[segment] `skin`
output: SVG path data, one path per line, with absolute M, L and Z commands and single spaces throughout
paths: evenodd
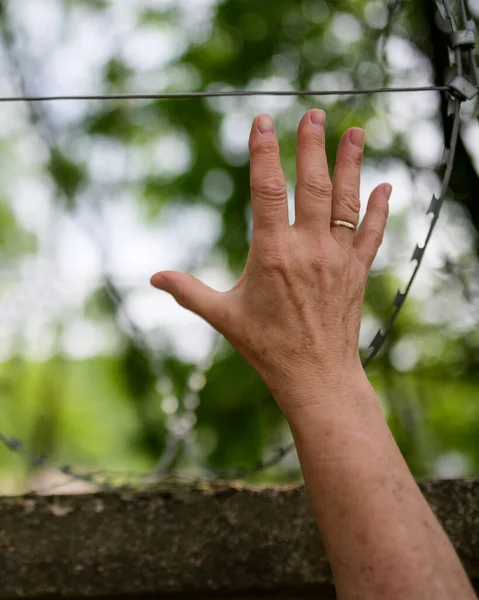
M 324 111 L 309 110 L 299 124 L 297 146 L 297 178 L 294 225 L 288 224 L 286 181 L 280 163 L 278 143 L 270 116 L 260 115 L 253 123 L 250 139 L 253 236 L 245 270 L 237 284 L 229 292 L 218 293 L 187 274 L 165 271 L 152 276 L 152 285 L 171 294 L 183 306 L 199 315 L 225 336 L 266 383 L 288 421 L 294 437 L 307 488 L 328 555 L 340 599 L 437 600 L 472 600 L 476 597 L 454 549 L 417 486 L 391 434 L 360 361 L 358 345 L 361 314 L 368 273 L 382 241 L 386 224 L 391 186 L 385 183 L 372 191 L 364 218 L 356 233 L 344 227 L 331 227 L 331 218 L 358 224 L 360 204 L 359 187 L 365 133 L 356 127 L 345 132 L 339 144 L 332 183 L 329 176 L 325 147 Z

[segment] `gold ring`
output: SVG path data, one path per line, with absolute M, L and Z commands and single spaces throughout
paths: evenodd
M 352 230 L 354 232 L 356 232 L 357 227 L 353 224 L 345 221 L 339 220 L 331 220 L 330 222 L 331 226 L 345 227 Z

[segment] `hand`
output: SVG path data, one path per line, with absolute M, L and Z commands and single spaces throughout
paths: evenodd
M 310 109 L 299 124 L 297 147 L 297 182 L 295 198 L 295 224 L 289 225 L 286 182 L 280 163 L 278 143 L 271 118 L 265 114 L 255 119 L 250 136 L 252 210 L 253 214 L 253 236 L 245 270 L 239 282 L 228 292 L 222 293 L 213 290 L 187 274 L 165 271 L 152 276 L 152 285 L 172 294 L 179 304 L 199 315 L 220 332 L 261 376 L 285 413 L 298 407 L 290 404 L 307 402 L 307 398 L 283 392 L 299 382 L 304 386 L 313 381 L 332 388 L 340 378 L 350 378 L 361 369 L 358 346 L 362 304 L 369 270 L 381 243 L 386 224 L 391 186 L 386 184 L 377 187 L 371 194 L 365 216 L 357 232 L 343 227 L 331 227 L 331 220 L 344 220 L 357 226 L 360 208 L 359 189 L 365 132 L 356 128 L 346 131 L 339 144 L 333 182 L 329 176 L 325 146 L 324 111 Z

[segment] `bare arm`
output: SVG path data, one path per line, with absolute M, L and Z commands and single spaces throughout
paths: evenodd
M 298 129 L 297 178 L 294 226 L 289 225 L 286 186 L 279 158 L 279 148 L 271 119 L 265 115 L 256 119 L 250 136 L 253 238 L 243 277 L 228 293 L 218 293 L 186 274 L 161 271 L 152 278 L 153 285 L 172 294 L 180 304 L 200 315 L 224 335 L 262 377 L 291 425 L 306 484 L 332 567 L 339 598 L 346 600 L 358 599 L 417 600 L 472 600 L 475 596 L 451 544 L 419 490 L 392 437 L 359 360 L 358 343 L 362 303 L 369 269 L 381 243 L 387 219 L 390 186 L 381 185 L 372 192 L 365 217 L 356 234 L 352 229 L 331 226 L 331 219 L 357 224 L 359 217 L 359 186 L 364 134 L 359 128 L 347 131 L 340 142 L 333 181 L 329 177 L 325 148 L 324 112 L 312 109 L 303 118 Z
M 293 412 L 289 418 L 310 497 L 332 567 L 339 598 L 349 599 L 471 599 L 475 597 L 455 551 L 416 484 L 388 428 L 379 406 L 376 396 L 364 374 L 359 371 L 350 378 L 341 380 L 333 387 L 317 385 L 324 391 L 314 395 L 319 404 Z M 330 405 L 334 396 L 336 406 Z

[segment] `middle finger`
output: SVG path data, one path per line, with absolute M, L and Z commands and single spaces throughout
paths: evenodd
M 295 223 L 300 227 L 313 228 L 321 233 L 330 232 L 332 186 L 329 175 L 325 145 L 325 130 L 324 126 L 325 114 L 322 110 L 315 109 L 307 112 L 302 119 L 298 129 L 297 150 L 297 182 L 295 198 Z

